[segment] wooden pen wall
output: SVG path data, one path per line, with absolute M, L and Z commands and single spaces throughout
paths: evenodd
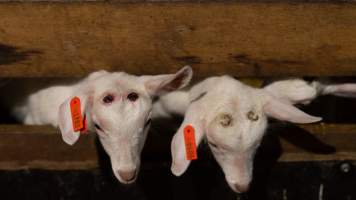
M 89 73 L 101 69 L 112 71 L 124 71 L 135 74 L 148 74 L 171 73 L 185 65 L 192 65 L 197 80 L 216 75 L 228 74 L 252 82 L 276 78 L 299 77 L 310 79 L 331 77 L 340 81 L 355 81 L 356 71 L 356 4 L 346 1 L 301 1 L 297 0 L 275 1 L 254 0 L 250 1 L 100 1 L 26 1 L 0 1 L 0 90 L 12 81 L 36 81 L 56 78 L 63 79 L 83 77 Z M 115 183 L 102 179 L 101 160 L 103 152 L 96 144 L 94 133 L 84 137 L 73 148 L 62 142 L 58 130 L 48 126 L 21 126 L 10 119 L 7 109 L 3 107 L 0 119 L 0 185 L 8 199 L 23 187 L 31 187 L 28 191 L 17 194 L 22 198 L 55 199 L 61 197 L 65 199 L 81 199 L 105 197 L 110 200 L 117 196 L 134 199 L 236 199 L 235 195 L 227 186 L 219 169 L 204 145 L 201 151 L 202 161 L 193 165 L 187 175 L 180 179 L 170 176 L 170 140 L 180 119 L 168 127 L 164 123 L 154 122 L 143 155 L 142 171 L 137 182 L 142 185 L 140 197 L 127 195 L 131 189 L 116 188 Z M 273 123 L 267 133 L 256 159 L 256 182 L 247 196 L 251 199 L 320 199 L 320 191 L 325 189 L 324 198 L 354 199 L 356 195 L 351 185 L 355 185 L 356 137 L 355 100 L 344 100 L 334 97 L 324 97 L 303 108 L 312 114 L 321 115 L 325 119 L 324 123 L 297 126 L 281 123 Z M 14 90 L 1 95 L 11 95 L 22 92 Z M 39 184 L 38 188 L 30 186 L 34 182 Z M 219 188 L 208 193 L 209 188 Z M 92 190 L 92 196 L 84 191 Z M 342 166 L 350 168 L 347 173 Z M 151 185 L 156 181 L 158 186 Z

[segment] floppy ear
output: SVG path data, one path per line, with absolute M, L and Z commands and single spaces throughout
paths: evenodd
M 80 131 L 74 131 L 71 113 L 70 103 L 73 98 L 72 96 L 60 105 L 58 113 L 59 127 L 61 132 L 62 138 L 67 144 L 72 145 L 78 140 L 80 135 Z M 87 98 L 83 97 L 83 95 L 78 95 L 80 96 L 76 96 L 80 99 L 80 103 L 81 113 L 83 117 L 84 117 L 87 107 Z
M 322 120 L 322 119 L 323 118 L 319 117 L 312 116 L 302 111 L 296 107 L 290 104 L 273 97 L 270 97 L 266 102 L 263 108 L 265 113 L 269 116 L 279 120 L 286 121 L 294 123 L 313 123 Z
M 174 175 L 179 176 L 183 174 L 187 169 L 191 161 L 186 159 L 186 151 L 184 137 L 184 129 L 187 125 L 191 125 L 194 129 L 195 133 L 195 140 L 197 148 L 202 140 L 204 135 L 204 130 L 202 121 L 200 119 L 201 116 L 196 112 L 194 112 L 196 108 L 190 108 L 187 112 L 184 120 L 180 127 L 174 136 L 172 141 L 171 146 L 172 161 L 171 170 Z
M 193 72 L 191 67 L 189 66 L 185 66 L 185 67 L 178 71 L 177 73 L 173 74 L 162 75 L 148 76 L 144 76 L 140 77 L 141 81 L 143 81 L 144 84 L 146 89 L 150 95 L 154 96 L 158 95 L 162 95 L 168 92 L 170 92 L 184 87 L 189 84 L 190 81 L 193 75 Z
M 351 83 L 343 84 L 338 84 L 324 85 L 318 82 L 313 82 L 313 84 L 319 91 L 322 95 L 332 95 L 344 97 L 356 98 L 356 84 Z
M 306 81 L 299 79 L 291 79 L 289 80 L 276 81 L 264 87 L 263 90 L 270 93 L 271 94 L 275 97 L 284 101 L 286 101 L 291 104 L 307 104 L 309 103 L 317 97 L 317 93 L 318 93 L 316 88 L 315 86 L 310 84 Z

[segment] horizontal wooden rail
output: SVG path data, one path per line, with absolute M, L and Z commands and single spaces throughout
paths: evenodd
M 356 160 L 356 124 L 329 124 L 319 123 L 321 124 L 305 125 L 299 125 L 298 128 L 291 128 L 281 129 L 279 135 L 283 138 L 282 143 L 283 154 L 281 156 L 279 160 L 288 162 L 295 161 L 317 161 L 340 160 Z
M 0 125 L 0 169 L 12 170 L 32 168 L 61 170 L 72 169 L 90 169 L 98 167 L 98 157 L 96 147 L 94 143 L 94 134 L 83 135 L 77 144 L 70 146 L 63 142 L 58 131 L 51 127 L 43 126 Z M 281 145 L 282 153 L 279 159 L 280 162 L 303 161 L 351 160 L 356 162 L 356 125 L 352 124 L 316 124 L 297 127 L 282 126 L 278 128 L 268 131 L 267 138 L 273 134 L 278 134 L 282 139 L 280 143 Z M 166 152 L 163 154 L 169 154 L 169 146 L 170 141 L 169 137 L 163 137 L 159 136 L 159 142 L 152 141 L 145 150 L 145 155 L 155 154 L 155 157 L 159 156 L 159 152 Z M 275 148 L 277 144 L 267 143 L 263 148 L 270 150 Z M 154 166 L 158 164 L 152 163 L 144 164 L 144 166 Z M 153 133 L 149 137 L 157 137 L 157 133 Z M 169 159 L 163 161 L 168 164 Z M 161 145 L 166 142 L 168 145 Z M 335 151 L 330 150 L 335 148 Z
M 179 2 L 188 3 L 212 3 L 216 2 L 221 3 L 252 3 L 250 2 L 257 3 L 334 3 L 345 4 L 354 3 L 354 1 L 352 0 L 251 0 L 215 0 L 162 0 L 109 0 L 111 1 L 103 0 L 0 0 L 0 3 L 36 3 L 40 2 L 51 3 L 94 3 L 99 2 L 122 3 L 148 3 L 146 2 L 153 3 L 175 3 Z
M 59 131 L 49 126 L 32 126 L 10 125 L 0 125 L 0 169 L 10 170 L 31 168 L 63 170 L 70 169 L 88 169 L 97 167 L 97 156 L 93 138 L 89 135 L 82 136 L 78 143 L 72 146 L 66 144 L 62 141 Z
M 78 77 L 99 69 L 106 69 L 112 71 L 125 71 L 136 74 L 152 74 L 173 72 L 184 65 L 192 65 L 197 76 L 204 77 L 212 75 L 227 74 L 238 76 L 356 76 L 356 4 L 311 3 L 229 2 L 224 3 L 214 2 L 199 3 L 194 2 L 146 3 L 140 2 L 129 4 L 102 2 L 60 3 L 38 2 L 2 2 L 0 8 L 0 77 Z

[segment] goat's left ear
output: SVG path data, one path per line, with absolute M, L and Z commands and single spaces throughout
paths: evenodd
M 279 120 L 286 121 L 294 123 L 313 123 L 322 120 L 322 118 L 320 117 L 313 116 L 306 113 L 289 103 L 285 101 L 282 101 L 278 99 L 271 96 L 268 96 L 263 107 L 264 111 L 266 115 L 274 118 Z
M 330 85 L 325 84 L 325 85 L 319 82 L 312 82 L 313 85 L 318 91 L 321 95 L 332 95 L 339 96 L 343 97 L 356 98 L 356 85 L 355 83 L 337 84 L 328 84 Z
M 62 138 L 67 144 L 72 145 L 79 139 L 80 135 L 80 131 L 74 131 L 72 117 L 70 104 L 74 97 L 71 97 L 61 104 L 59 108 L 58 115 L 58 122 L 62 137 Z M 87 98 L 83 96 L 79 95 L 78 95 L 75 103 L 80 107 L 82 117 L 84 118 L 87 106 Z
M 146 89 L 151 96 L 155 96 L 162 95 L 169 92 L 182 88 L 189 84 L 190 81 L 193 75 L 193 72 L 191 67 L 189 66 L 185 66 L 185 67 L 178 71 L 177 73 L 173 74 L 160 75 L 148 76 L 144 76 L 140 77 L 140 79 L 144 84 Z

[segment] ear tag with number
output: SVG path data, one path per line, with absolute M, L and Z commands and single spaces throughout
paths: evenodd
M 197 158 L 197 149 L 195 139 L 195 131 L 193 127 L 194 126 L 188 125 L 184 128 L 184 137 L 186 153 L 186 159 L 189 160 L 196 160 Z
M 88 129 L 86 115 L 84 115 L 83 122 L 83 128 L 79 131 L 82 131 L 79 133 L 83 134 L 87 134 L 88 133 Z
M 73 97 L 70 102 L 70 108 L 72 120 L 73 128 L 74 131 L 76 132 L 80 131 L 82 133 L 86 133 L 87 131 L 87 122 L 85 116 L 83 118 L 81 111 L 81 102 L 79 98 L 77 97 Z

